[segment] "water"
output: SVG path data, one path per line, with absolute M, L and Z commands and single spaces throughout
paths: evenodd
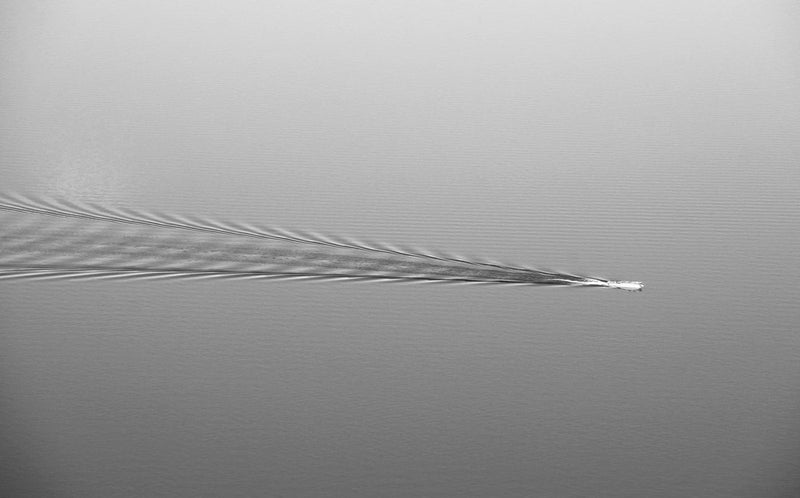
M 207 4 L 22 2 L 3 4 L 0 25 L 0 192 L 137 210 L 162 218 L 174 215 L 333 234 L 362 242 L 450 252 L 469 260 L 489 257 L 551 272 L 646 281 L 644 293 L 546 286 L 433 285 L 291 280 L 0 280 L 0 384 L 5 486 L 13 496 L 765 496 L 797 496 L 800 398 L 798 175 L 800 119 L 797 10 L 783 2 L 643 5 L 637 2 L 458 6 L 447 3 Z
M 642 291 L 643 283 L 628 281 L 613 281 L 511 266 L 497 263 L 470 261 L 451 255 L 411 252 L 385 245 L 367 245 L 354 241 L 296 235 L 282 230 L 253 228 L 246 225 L 231 225 L 208 221 L 188 222 L 175 217 L 163 218 L 102 208 L 64 206 L 13 199 L 0 199 L 0 225 L 4 228 L 0 244 L 0 278 L 69 278 L 76 277 L 144 278 L 157 277 L 292 278 L 424 281 L 463 283 L 484 283 L 605 287 L 633 291 Z

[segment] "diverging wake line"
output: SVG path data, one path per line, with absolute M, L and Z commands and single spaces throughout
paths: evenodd
M 342 239 L 300 234 L 278 229 L 265 229 L 239 224 L 223 223 L 65 203 L 35 202 L 21 198 L 2 198 L 0 202 L 0 279 L 63 278 L 288 278 L 482 283 L 616 288 L 631 291 L 641 291 L 644 285 L 640 282 L 609 280 L 480 261 L 470 261 L 456 256 L 404 250 L 387 245 L 375 245 Z

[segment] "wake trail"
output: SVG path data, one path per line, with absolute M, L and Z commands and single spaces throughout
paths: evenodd
M 225 223 L 78 204 L 34 201 L 24 198 L 0 197 L 0 279 L 95 278 L 243 278 L 304 279 L 462 283 L 485 283 L 618 288 L 633 291 L 641 290 L 643 286 L 640 282 L 616 281 L 508 265 L 491 261 L 474 261 L 450 254 L 404 250 L 385 244 L 367 244 L 353 240 L 295 233 L 280 229 L 268 229 L 241 224 Z

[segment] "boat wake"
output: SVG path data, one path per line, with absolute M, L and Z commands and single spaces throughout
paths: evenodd
M 365 244 L 357 241 L 228 223 L 152 214 L 73 203 L 35 202 L 26 198 L 0 198 L 0 279 L 159 279 L 170 278 L 193 279 L 211 278 L 234 279 L 291 279 L 504 284 L 615 288 L 638 292 L 644 287 L 640 282 L 616 281 L 527 268 L 486 261 L 467 260 L 454 255 L 404 250 L 388 245 Z

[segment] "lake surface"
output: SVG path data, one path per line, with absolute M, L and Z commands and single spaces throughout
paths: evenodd
M 789 2 L 719 2 L 646 5 L 636 2 L 535 3 L 201 2 L 6 3 L 0 9 L 0 191 L 8 193 L 299 230 L 621 280 L 645 281 L 642 294 L 602 289 L 286 281 L 0 281 L 0 407 L 4 484 L 11 496 L 61 497 L 216 496 L 629 496 L 782 497 L 800 494 L 800 229 L 800 10 Z

